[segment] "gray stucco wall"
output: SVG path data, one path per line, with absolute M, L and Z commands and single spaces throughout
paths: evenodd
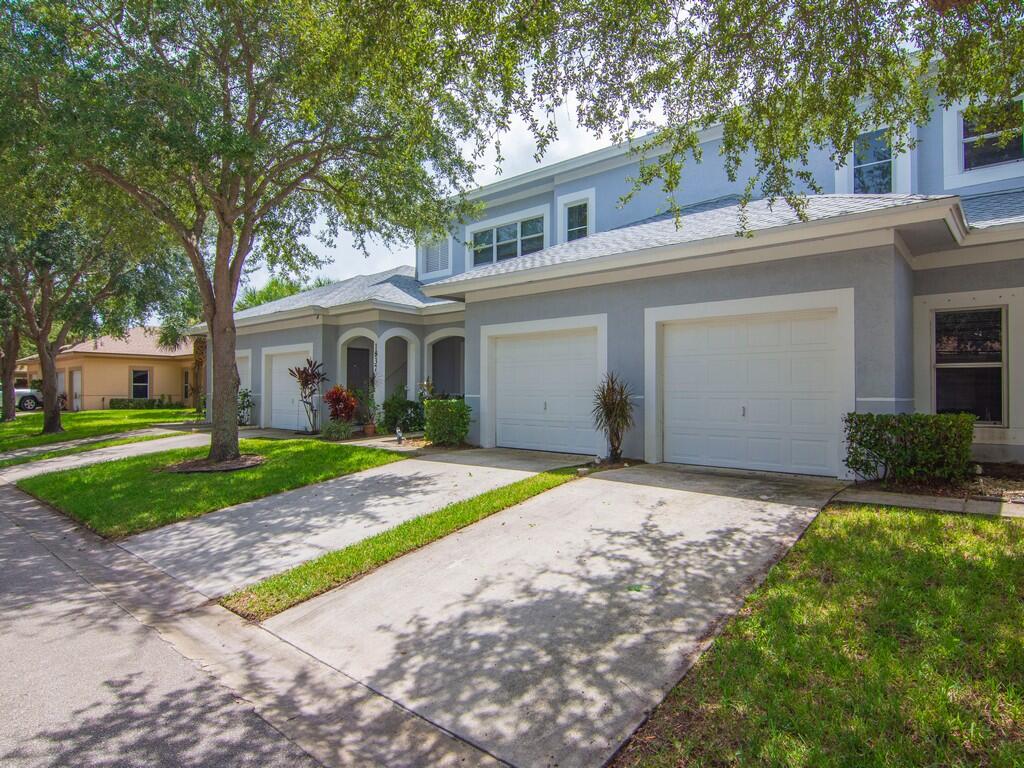
M 626 378 L 636 393 L 644 392 L 644 308 L 845 288 L 854 288 L 856 378 L 855 389 L 859 411 L 892 411 L 895 398 L 913 398 L 910 362 L 911 324 L 911 278 L 901 258 L 891 246 L 699 272 L 466 304 L 466 399 L 474 410 L 471 441 L 480 441 L 480 330 L 483 325 L 608 312 L 608 368 Z M 637 425 L 627 436 L 623 450 L 628 456 L 643 456 L 643 398 L 637 400 Z
M 1021 258 L 1017 259 L 987 262 L 962 266 L 921 270 L 914 273 L 914 295 L 938 294 L 993 289 L 1003 287 L 1017 287 L 1024 286 L 1024 244 L 1020 245 Z M 969 257 L 974 249 L 970 249 L 963 254 Z

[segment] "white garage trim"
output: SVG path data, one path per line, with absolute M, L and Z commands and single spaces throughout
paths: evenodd
M 661 382 L 662 325 L 676 321 L 711 319 L 810 310 L 833 310 L 837 312 L 836 333 L 838 368 L 836 375 L 839 408 L 844 412 L 855 412 L 854 288 L 841 289 L 651 308 L 645 309 L 644 338 L 644 375 L 645 413 L 644 417 L 645 459 L 650 464 L 663 462 L 663 400 Z M 840 439 L 837 465 L 844 475 L 845 443 Z
M 495 342 L 501 337 L 575 330 L 595 330 L 597 335 L 597 364 L 599 377 L 603 378 L 607 372 L 607 314 L 588 315 L 556 318 L 550 319 L 486 325 L 481 325 L 480 368 L 481 391 L 480 396 L 480 441 L 482 447 L 495 447 L 497 440 L 495 396 L 496 373 L 495 366 Z M 595 444 L 595 453 L 602 455 L 607 451 L 602 444 Z
M 260 426 L 270 426 L 271 416 L 272 398 L 269 389 L 269 371 L 268 359 L 276 354 L 295 353 L 304 353 L 309 358 L 313 358 L 313 343 L 305 343 L 264 347 L 261 351 L 261 391 L 262 401 L 260 409 Z

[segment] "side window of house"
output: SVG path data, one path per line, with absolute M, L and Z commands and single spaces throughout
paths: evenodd
M 885 130 L 877 130 L 860 135 L 855 142 L 853 172 L 855 193 L 874 194 L 886 194 L 892 192 L 892 151 Z
M 939 312 L 935 314 L 935 346 L 934 353 L 935 409 L 937 413 L 953 413 L 966 412 L 974 414 L 980 423 L 999 425 L 1003 423 L 1004 353 L 1005 314 L 1003 308 L 989 308 Z
M 145 399 L 149 397 L 149 371 L 145 369 L 132 370 L 132 398 Z
M 566 236 L 568 241 L 585 237 L 589 234 L 588 229 L 588 202 L 582 202 L 571 205 L 566 208 L 567 222 Z
M 542 250 L 544 246 L 544 217 L 539 216 L 473 232 L 472 241 L 474 266 L 480 266 Z
M 999 120 L 1000 125 L 1017 126 L 1007 141 L 995 125 L 983 127 L 978 123 L 963 119 L 961 136 L 962 148 L 962 164 L 965 171 L 1024 159 L 1024 131 L 1021 127 L 1024 121 L 1021 102 L 1013 101 L 1001 108 L 1002 116 Z
M 424 246 L 424 272 L 428 274 L 448 270 L 450 265 L 449 242 L 447 238 L 442 239 L 429 243 Z

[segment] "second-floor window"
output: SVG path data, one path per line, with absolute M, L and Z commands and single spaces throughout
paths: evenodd
M 447 237 L 431 242 L 423 246 L 424 253 L 423 270 L 425 274 L 430 274 L 449 270 L 450 263 L 449 246 Z
M 570 241 L 588 236 L 588 202 L 583 202 L 571 205 L 566 208 L 567 222 L 566 239 Z
M 489 264 L 542 250 L 544 246 L 544 217 L 538 216 L 474 232 L 472 237 L 473 265 L 478 266 Z
M 861 134 L 857 139 L 854 148 L 853 176 L 855 193 L 874 194 L 886 194 L 892 192 L 892 150 L 884 129 Z
M 963 170 L 967 170 L 1016 161 L 1024 159 L 1024 133 L 1018 126 L 1008 141 L 1001 141 L 1000 130 L 995 127 L 983 127 L 965 118 L 962 123 L 962 152 Z M 1000 122 L 1004 125 L 1011 126 L 1015 124 L 1020 127 L 1024 121 L 1020 102 L 1015 101 L 1006 105 L 1002 110 L 1004 114 Z

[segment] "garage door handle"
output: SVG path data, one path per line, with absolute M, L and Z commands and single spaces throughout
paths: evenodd
M 746 416 L 746 406 L 741 406 L 741 416 L 744 417 Z
M 545 400 L 544 405 L 544 411 L 548 410 L 547 409 L 547 403 Z

